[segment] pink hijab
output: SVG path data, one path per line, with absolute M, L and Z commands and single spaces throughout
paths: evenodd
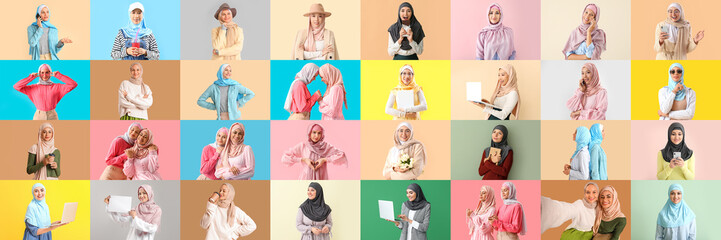
M 592 72 L 592 76 L 591 81 L 586 87 L 586 91 L 584 92 L 584 96 L 582 100 L 582 105 L 586 106 L 585 105 L 586 101 L 587 98 L 593 96 L 600 90 L 604 88 L 600 85 L 600 80 L 597 68 L 596 67 L 593 63 L 588 62 L 583 65 L 583 66 Z
M 229 158 L 235 157 L 241 154 L 244 147 L 245 146 L 244 141 L 245 130 L 243 125 L 237 122 L 233 124 L 228 132 L 229 135 L 226 140 L 226 143 L 222 152 L 221 151 L 220 168 L 227 168 L 231 167 L 229 162 Z M 235 143 L 231 140 L 231 136 L 234 129 L 240 129 L 242 136 L 239 143 Z
M 483 49 L 484 60 L 491 60 L 497 53 L 500 60 L 508 60 L 515 50 L 514 45 L 514 37 L 512 29 L 503 25 L 503 19 L 504 15 L 501 7 L 498 3 L 493 3 L 488 7 L 488 11 L 486 11 L 486 16 L 488 19 L 489 25 L 485 27 L 479 32 L 476 44 L 477 44 L 477 49 Z M 498 23 L 492 24 L 488 15 L 493 8 L 497 8 L 501 13 L 501 17 Z
M 42 163 L 45 159 L 45 155 L 52 153 L 56 150 L 54 143 L 55 132 L 54 128 L 51 124 L 46 122 L 41 125 L 38 132 L 38 139 L 37 143 L 30 148 L 28 152 L 36 155 L 36 164 Z M 46 167 L 42 167 L 35 173 L 34 180 L 47 180 L 47 171 Z M 45 128 L 50 128 L 53 134 L 52 138 L 48 141 L 44 141 L 42 137 L 42 133 Z
M 486 191 L 486 194 L 485 199 L 479 199 L 479 201 L 477 207 L 474 211 L 473 213 L 476 215 L 480 215 L 485 213 L 492 208 L 495 208 L 496 205 L 494 191 L 490 186 L 486 185 L 485 185 L 481 187 L 481 191 L 480 192 Z M 474 228 L 470 228 L 470 233 L 472 233 Z
M 147 128 L 145 128 L 140 131 L 138 138 L 142 132 L 147 132 L 148 136 L 148 140 L 145 144 L 141 144 L 139 143 L 141 142 L 136 139 L 135 144 L 131 149 L 133 150 L 135 154 L 134 155 L 136 159 L 141 159 L 145 157 L 149 154 L 149 149 L 148 149 L 153 143 L 153 135 L 151 131 Z
M 334 148 L 324 141 L 325 135 L 323 126 L 319 124 L 315 123 L 308 126 L 307 132 L 308 137 L 307 141 L 303 142 L 304 147 L 309 149 L 320 156 L 328 156 L 333 149 Z M 313 131 L 321 131 L 321 137 L 318 141 L 314 143 L 311 139 L 311 135 Z
M 582 24 L 572 31 L 562 51 L 563 55 L 565 56 L 567 52 L 573 51 L 586 41 L 587 30 L 590 26 L 590 24 L 586 24 L 582 22 Z M 597 26 L 595 30 L 592 33 L 592 42 L 595 46 L 595 50 L 593 54 L 591 59 L 597 60 L 600 59 L 600 53 L 606 50 L 606 33 Z M 600 9 L 594 4 L 588 4 L 583 10 L 589 9 L 595 13 L 595 19 L 598 24 L 600 17 Z
M 344 87 L 342 75 L 340 71 L 335 67 L 329 64 L 323 64 L 319 70 L 319 74 L 324 81 L 326 81 L 327 87 L 325 94 L 328 94 L 331 87 L 338 85 L 342 88 L 343 92 L 343 101 L 345 105 L 346 109 L 348 109 L 347 104 L 345 87 Z
M 228 188 L 228 192 L 225 199 L 219 200 L 218 205 L 219 207 L 223 208 L 227 208 L 227 222 L 229 226 L 230 226 L 234 225 L 232 224 L 235 219 L 235 205 L 233 201 L 235 196 L 235 191 L 233 186 L 229 183 L 224 183 Z
M 508 75 L 508 80 L 505 85 L 501 85 L 497 83 L 496 87 L 492 96 L 490 100 L 491 103 L 494 103 L 496 98 L 499 97 L 504 96 L 512 91 L 516 91 L 518 97 L 518 101 L 512 112 L 517 120 L 518 118 L 521 100 L 519 89 L 518 90 L 517 75 L 515 69 L 511 64 L 507 64 L 499 68 L 505 71 Z
M 325 28 L 324 29 L 325 23 L 325 18 L 324 16 L 323 21 L 317 29 L 313 27 L 309 16 L 309 23 L 308 32 L 306 40 L 304 44 L 304 48 L 306 51 L 313 52 L 318 51 L 316 48 L 316 43 L 314 42 L 324 40 L 324 36 L 323 35 Z
M 154 194 L 151 185 L 142 185 L 138 188 L 138 192 L 141 188 L 146 191 L 148 198 L 148 202 L 141 202 L 135 209 L 138 217 L 146 222 L 153 224 L 159 227 L 161 220 L 162 210 L 154 201 Z
M 601 221 L 611 221 L 617 218 L 622 218 L 626 216 L 621 212 L 620 200 L 619 202 L 618 198 L 618 194 L 614 187 L 609 185 L 602 189 L 599 193 L 599 200 L 601 194 L 605 191 L 609 191 L 613 197 L 613 200 L 608 208 L 604 209 L 602 208 L 601 204 L 597 204 L 596 209 L 596 217 L 595 222 L 593 228 L 593 232 L 597 234 Z

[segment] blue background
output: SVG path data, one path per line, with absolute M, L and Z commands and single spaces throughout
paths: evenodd
M 360 120 L 360 60 L 332 60 L 328 61 L 308 60 L 303 61 L 297 60 L 271 60 L 271 120 L 287 120 L 290 115 L 283 107 L 285 102 L 290 85 L 294 81 L 296 73 L 300 71 L 305 64 L 312 62 L 320 67 L 325 64 L 328 63 L 339 69 L 342 75 L 346 93 L 346 98 L 348 105 L 348 110 L 343 105 L 343 114 L 346 120 Z M 321 77 L 317 76 L 315 80 L 307 86 L 312 95 L 317 89 L 324 93 L 326 89 L 326 85 L 321 81 Z M 315 104 L 311 112 L 311 120 L 320 120 L 322 116 L 318 109 L 319 104 Z
M 110 54 L 114 40 L 117 35 L 119 30 L 130 22 L 129 18 L 128 9 L 131 3 L 137 2 L 137 0 L 91 0 L 90 6 L 92 22 L 90 22 L 91 38 L 90 54 L 91 60 L 112 60 Z M 157 42 L 160 54 L 160 60 L 179 60 L 180 56 L 180 1 L 155 0 L 153 1 L 140 1 L 143 5 L 145 10 L 143 16 L 147 28 L 151 29 Z
M 200 174 L 200 166 L 202 151 L 205 146 L 214 142 L 217 130 L 223 127 L 229 128 L 234 122 L 239 122 L 245 126 L 246 135 L 243 143 L 251 146 L 255 157 L 255 173 L 252 180 L 270 180 L 270 121 L 266 120 L 223 121 L 217 120 L 181 120 L 181 155 L 180 176 L 181 180 L 195 180 Z
M 32 120 L 34 114 L 37 109 L 28 96 L 14 89 L 13 85 L 22 79 L 26 78 L 32 73 L 37 72 L 40 65 L 44 63 L 49 64 L 52 71 L 58 71 L 62 74 L 67 76 L 77 82 L 78 86 L 74 89 L 66 94 L 57 105 L 56 110 L 59 120 L 89 120 L 89 105 L 90 79 L 89 75 L 90 69 L 90 61 L 84 60 L 61 60 L 51 61 L 29 60 L 5 60 L 0 62 L 3 67 L 3 82 L 0 88 L 0 96 L 3 96 L 4 100 L 0 102 L 0 119 L 5 120 Z M 55 77 L 51 77 L 52 82 L 62 84 L 62 82 Z M 37 78 L 28 84 L 33 84 L 37 83 L 39 78 Z

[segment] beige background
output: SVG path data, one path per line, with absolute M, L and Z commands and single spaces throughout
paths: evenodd
M 142 61 L 143 71 L 143 80 L 145 84 L 149 86 L 153 94 L 153 104 L 148 110 L 148 120 L 175 120 L 179 119 L 180 68 L 179 61 L 164 60 L 162 61 Z M 91 81 L 91 107 L 91 120 L 118 120 L 120 117 L 118 113 L 118 90 L 121 82 L 130 78 L 130 65 L 137 61 L 125 61 L 104 60 L 100 61 L 92 61 L 90 65 L 91 69 L 90 75 Z
M 217 120 L 217 115 L 216 111 L 206 109 L 197 105 L 197 100 L 203 93 L 217 78 L 216 74 L 220 66 L 225 63 L 230 64 L 233 71 L 232 79 L 237 81 L 255 93 L 255 97 L 246 103 L 244 107 L 240 108 L 241 115 L 241 119 L 248 120 L 266 120 L 270 118 L 270 61 L 265 60 L 221 61 L 184 61 L 180 62 L 180 80 L 181 84 L 180 91 L 180 112 L 181 119 L 204 120 Z M 208 98 L 206 101 L 211 102 Z
M 388 43 L 388 33 L 387 29 L 393 24 L 397 22 L 398 16 L 398 6 L 408 0 L 364 0 L 361 5 L 362 17 L 361 31 L 363 38 L 361 42 L 362 55 L 362 59 L 367 60 L 389 60 L 394 57 L 387 54 Z M 421 24 L 425 33 L 423 53 L 419 55 L 419 60 L 450 60 L 450 0 L 417 0 L 415 1 L 408 1 L 413 7 L 415 17 Z
M 607 172 L 609 180 L 630 180 L 631 174 L 631 165 L 629 156 L 631 156 L 630 141 L 630 121 L 612 120 L 599 121 L 581 120 L 545 120 L 541 122 L 541 180 L 568 180 L 568 175 L 563 174 L 563 170 L 564 164 L 569 164 L 572 155 L 576 148 L 576 144 L 573 140 L 573 134 L 578 126 L 585 126 L 590 129 L 591 125 L 596 123 L 600 123 L 604 125 L 605 137 L 601 145 L 607 156 Z
M 87 60 L 90 56 L 90 0 L 73 0 L 72 3 L 64 0 L 44 0 L 42 1 L 12 1 L 12 5 L 5 5 L 3 14 L 0 14 L 0 20 L 3 24 L 2 28 L 5 35 L 0 38 L 0 47 L 3 59 L 24 60 L 30 60 L 31 56 L 27 53 L 29 48 L 27 34 L 27 27 L 32 23 L 36 22 L 35 15 L 37 12 L 37 7 L 42 4 L 47 5 L 50 11 L 50 22 L 58 28 L 58 39 L 69 37 L 74 43 L 66 44 L 58 54 L 59 59 L 64 60 Z
M 309 18 L 302 15 L 309 11 L 311 4 L 318 3 L 322 4 L 326 12 L 332 12 L 331 16 L 326 18 L 325 27 L 333 32 L 335 37 L 340 60 L 360 60 L 360 43 L 361 33 L 359 29 L 361 26 L 361 17 L 359 9 L 361 5 L 359 0 L 329 0 L 325 1 L 311 0 L 274 0 L 270 2 L 271 13 L 271 55 L 271 59 L 286 60 L 291 59 L 292 49 L 298 30 L 307 29 L 309 25 Z
M 90 134 L 89 121 L 75 121 L 64 120 L 60 121 L 49 121 L 53 126 L 55 130 L 55 146 L 60 150 L 61 158 L 60 166 L 61 172 L 59 179 L 64 180 L 88 180 L 90 171 L 89 168 L 89 138 Z M 3 147 L 4 164 L 0 173 L 0 179 L 25 180 L 29 180 L 33 179 L 34 174 L 26 174 L 28 151 L 32 145 L 37 143 L 39 126 L 46 121 L 7 121 L 0 121 L 0 129 L 3 129 L 3 135 L 6 137 L 0 138 L 0 143 Z
M 582 23 L 581 19 L 585 6 L 590 3 L 586 1 L 566 0 L 543 0 L 541 7 L 541 59 L 546 60 L 561 60 L 566 58 L 562 51 L 572 30 L 576 29 Z M 631 6 L 630 1 L 624 0 L 603 0 L 605 1 L 594 2 L 600 9 L 600 17 L 598 23 L 599 28 L 603 30 L 606 34 L 606 50 L 601 55 L 601 59 L 606 60 L 613 60 L 630 59 L 631 53 L 631 42 L 630 38 L 631 34 Z
M 466 100 L 466 82 L 482 82 L 483 98 L 490 100 L 491 97 L 498 81 L 498 69 L 506 64 L 512 64 L 516 71 L 518 84 L 521 100 L 521 104 L 519 120 L 539 120 L 541 107 L 540 88 L 540 61 L 523 60 L 509 61 L 452 61 L 451 66 L 451 119 L 456 120 L 475 120 L 486 119 L 486 115 L 481 108 L 471 103 Z
M 446 180 L 450 179 L 450 160 L 451 156 L 450 147 L 450 130 L 450 121 L 444 120 L 421 120 L 419 121 L 408 121 L 413 126 L 414 138 L 419 141 L 425 146 L 426 158 L 426 165 L 423 173 L 419 176 L 418 180 Z M 394 146 L 394 142 L 393 138 L 397 126 L 403 121 L 373 120 L 366 120 L 361 122 L 361 179 L 366 180 L 385 180 L 382 173 L 385 162 L 389 149 Z

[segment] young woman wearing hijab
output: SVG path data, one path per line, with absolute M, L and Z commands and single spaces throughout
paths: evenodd
M 685 142 L 685 130 L 682 124 L 674 121 L 668 128 L 668 138 L 666 146 L 657 153 L 657 176 L 658 180 L 694 180 L 695 176 L 695 157 L 693 150 L 688 148 Z
M 599 74 L 595 65 L 589 62 L 584 64 L 581 70 L 581 78 L 579 81 L 579 88 L 575 91 L 573 96 L 566 103 L 567 108 L 571 111 L 570 118 L 573 120 L 605 120 L 608 106 L 607 93 L 606 89 L 601 86 Z
M 308 197 L 299 207 L 296 219 L 296 229 L 302 233 L 301 240 L 330 240 L 330 233 L 333 223 L 332 219 L 330 214 L 332 210 L 325 202 L 322 186 L 316 182 L 311 182 L 307 190 L 307 195 Z
M 297 73 L 293 82 L 292 82 L 284 104 L 284 109 L 290 113 L 288 120 L 310 120 L 310 112 L 316 102 L 320 99 L 321 95 L 319 90 L 311 95 L 307 87 L 319 74 L 319 67 L 313 63 L 308 63 L 303 66 L 300 72 Z
M 143 72 L 143 66 L 139 63 L 133 63 L 130 67 L 130 80 L 123 80 L 120 85 L 118 93 L 118 109 L 120 117 L 120 120 L 148 120 L 148 108 L 152 106 L 153 102 L 152 92 L 147 84 L 144 83 L 142 78 Z
M 130 222 L 130 229 L 126 238 L 128 240 L 150 240 L 154 239 L 155 235 L 159 228 L 161 222 L 162 210 L 154 201 L 154 193 L 150 185 L 141 185 L 137 191 L 139 203 L 135 209 L 133 209 L 127 213 L 109 212 L 107 207 L 109 203 L 111 196 L 107 196 L 104 200 L 106 207 L 106 212 L 113 221 L 120 223 Z
M 127 132 L 113 139 L 108 150 L 105 160 L 107 166 L 99 178 L 101 180 L 125 180 L 128 178 L 123 171 L 125 161 L 127 160 L 126 150 L 132 148 L 135 144 L 135 142 L 140 132 L 143 128 L 140 123 L 134 122 L 128 128 Z
M 525 235 L 526 231 L 526 222 L 525 213 L 523 209 L 523 205 L 516 198 L 516 186 L 511 182 L 505 182 L 502 186 L 502 190 L 501 194 L 504 204 L 499 207 L 494 215 L 489 218 L 490 223 L 497 232 L 496 240 L 518 240 L 520 235 Z
M 222 126 L 216 133 L 215 142 L 212 143 L 205 146 L 202 151 L 201 160 L 200 176 L 195 180 L 216 180 L 220 179 L 215 176 L 216 167 L 222 153 L 225 149 L 229 133 L 228 129 Z
M 687 59 L 687 54 L 695 49 L 697 45 L 704 37 L 704 30 L 698 31 L 694 37 L 691 36 L 692 32 L 690 23 L 686 19 L 683 9 L 679 3 L 671 3 L 667 9 L 668 14 L 667 18 L 656 25 L 655 36 L 654 49 L 657 53 L 656 60 L 683 60 Z
M 476 53 L 475 55 L 477 60 L 514 60 L 516 53 L 514 45 L 514 34 L 511 28 L 503 25 L 503 11 L 501 7 L 498 3 L 492 3 L 488 9 L 488 19 L 489 25 L 483 28 L 478 34 L 476 42 Z
M 220 154 L 220 157 L 216 166 L 214 175 L 217 179 L 230 180 L 249 180 L 254 174 L 255 159 L 252 149 L 249 145 L 244 144 L 245 127 L 240 123 L 234 123 L 231 127 L 227 138 Z
M 147 28 L 144 19 L 145 11 L 143 5 L 139 2 L 134 2 L 129 7 L 128 11 L 129 17 L 129 21 L 127 25 L 119 30 L 114 42 L 111 52 L 112 59 L 117 60 L 159 60 L 159 52 L 157 43 L 151 29 Z
M 233 20 L 237 12 L 236 8 L 232 8 L 226 3 L 222 3 L 214 15 L 215 19 L 219 21 L 220 26 L 212 29 L 211 35 L 213 48 L 211 60 L 241 60 L 241 53 L 243 46 L 243 42 L 244 38 L 243 33 L 243 29 L 238 26 Z
M 403 203 L 401 210 L 401 214 L 399 215 L 400 221 L 386 220 L 394 223 L 401 231 L 400 240 L 426 240 L 427 238 L 426 233 L 429 227 L 431 210 L 430 203 L 426 199 L 420 186 L 416 183 L 411 183 L 406 190 L 406 195 L 408 200 Z
M 240 120 L 241 116 L 239 109 L 242 107 L 255 96 L 254 92 L 249 89 L 238 82 L 230 78 L 232 75 L 232 67 L 228 64 L 222 64 L 216 74 L 217 80 L 212 83 L 198 99 L 197 104 L 201 107 L 211 110 L 215 110 L 217 114 L 216 120 Z M 212 102 L 206 102 L 209 97 Z
M 669 198 L 659 213 L 657 219 L 657 224 L 656 228 L 655 239 L 662 240 L 679 240 L 696 239 L 696 227 L 695 214 L 683 199 L 684 190 L 682 186 L 678 184 L 673 184 L 669 187 L 668 192 Z
M 27 30 L 29 49 L 29 54 L 32 60 L 59 60 L 57 54 L 64 46 L 64 44 L 73 42 L 68 38 L 58 39 L 58 28 L 49 22 L 50 13 L 49 8 L 44 3 L 37 8 L 35 16 L 37 20 L 28 26 Z
M 416 84 L 415 79 L 414 71 L 411 65 L 406 64 L 399 70 L 399 84 L 391 90 L 385 109 L 386 114 L 393 116 L 393 120 L 419 120 L 421 119 L 420 115 L 422 111 L 426 111 L 427 107 L 426 100 L 421 86 Z M 401 108 L 397 106 L 395 97 L 399 95 L 399 91 L 412 91 L 413 99 L 413 106 L 408 108 Z
M 158 150 L 157 146 L 153 144 L 153 134 L 147 127 L 146 129 L 141 130 L 137 138 L 133 147 L 125 150 L 125 152 L 127 159 L 124 164 L 123 172 L 130 180 L 162 180 L 162 179 L 158 171 L 159 167 L 158 156 Z
M 291 59 L 298 60 L 338 60 L 339 58 L 336 43 L 333 32 L 325 27 L 325 19 L 331 16 L 331 12 L 326 12 L 320 3 L 311 4 L 310 11 L 302 15 L 309 18 L 309 24 L 307 29 L 300 29 L 297 33 L 293 47 L 292 55 Z
M 576 143 L 576 148 L 570 160 L 570 164 L 565 164 L 563 173 L 569 176 L 569 180 L 589 180 L 590 178 L 589 168 L 590 162 L 590 154 L 588 148 L 591 141 L 591 137 L 590 132 L 587 127 L 581 126 L 576 129 L 573 135 L 573 139 Z
M 605 137 L 605 132 L 604 125 L 597 123 L 591 126 L 590 131 L 590 135 L 591 139 L 589 144 L 590 160 L 589 166 L 590 178 L 592 180 L 608 180 L 607 171 L 607 159 L 606 154 L 604 150 L 601 146 L 602 141 Z
M 14 84 L 14 89 L 28 96 L 37 109 L 33 117 L 33 120 L 58 120 L 57 112 L 55 110 L 58 103 L 63 97 L 65 95 L 74 89 L 78 84 L 73 80 L 67 76 L 62 74 L 57 71 L 53 72 L 48 64 L 41 64 L 37 73 L 31 73 L 28 77 L 21 80 Z M 49 78 L 53 76 L 64 83 L 64 84 L 53 83 Z M 28 85 L 33 80 L 39 77 L 38 83 L 34 84 Z
M 397 127 L 394 134 L 394 146 L 390 148 L 386 160 L 383 171 L 383 177 L 387 180 L 415 180 L 421 175 L 426 164 L 426 159 L 425 148 L 422 142 L 418 141 L 413 138 L 413 128 L 411 124 L 407 122 L 402 122 Z M 406 161 L 410 163 L 403 164 L 402 161 Z
M 606 35 L 604 31 L 598 28 L 597 23 L 600 18 L 600 8 L 594 4 L 588 4 L 584 9 L 582 17 L 582 23 L 575 29 L 571 33 L 562 51 L 562 52 L 567 60 L 599 60 L 602 52 L 606 50 Z
M 475 210 L 466 209 L 466 222 L 469 228 L 469 233 L 471 236 L 470 240 L 494 240 L 493 234 L 493 227 L 489 220 L 493 216 L 495 216 L 496 208 L 495 196 L 492 187 L 485 185 L 481 187 L 479 200 Z
M 415 13 L 411 4 L 407 2 L 403 2 L 399 7 L 398 12 L 398 17 L 397 22 L 391 25 L 388 29 L 389 34 L 388 43 L 388 49 L 387 49 L 389 56 L 393 56 L 393 60 L 419 60 L 418 55 L 423 54 L 423 39 L 425 36 L 423 29 L 420 23 L 416 18 Z
M 289 167 L 297 163 L 301 163 L 303 167 L 299 176 L 298 180 L 328 180 L 328 163 L 332 163 L 335 165 L 341 165 L 347 167 L 347 157 L 343 151 L 324 141 L 325 135 L 325 131 L 322 125 L 318 124 L 310 124 L 307 130 L 307 140 L 302 141 L 284 152 L 281 158 L 282 163 Z
M 206 210 L 201 220 L 201 227 L 207 230 L 206 240 L 215 240 L 238 239 L 247 236 L 253 232 L 257 227 L 254 221 L 243 211 L 233 203 L 235 195 L 234 187 L 229 183 L 224 183 L 220 188 L 219 192 L 214 192 L 209 199 L 206 205 Z
M 594 231 L 593 227 L 596 219 L 596 209 L 598 202 L 599 189 L 597 184 L 589 181 L 584 188 L 584 197 L 571 203 L 564 202 L 553 200 L 547 197 L 541 197 L 541 234 L 548 229 L 558 227 L 567 221 L 571 219 L 571 223 L 561 235 L 561 240 L 589 240 L 593 238 Z
M 68 224 L 69 223 L 64 223 L 60 224 L 60 221 L 58 221 L 51 223 L 49 208 L 45 200 L 46 190 L 43 184 L 39 183 L 35 183 L 32 187 L 33 200 L 28 205 L 25 217 L 25 228 L 23 238 L 23 240 L 52 240 L 52 235 L 51 231 L 61 226 Z
M 684 67 L 679 63 L 673 63 L 669 68 L 669 72 L 668 85 L 661 88 L 658 94 L 660 108 L 657 114 L 660 116 L 659 120 L 691 120 L 695 113 L 695 104 L 696 98 L 694 90 L 684 85 Z
M 520 104 L 520 96 L 518 90 L 517 77 L 516 72 L 513 66 L 509 64 L 507 64 L 500 68 L 499 67 L 498 76 L 498 81 L 495 89 L 490 101 L 483 99 L 483 102 L 470 102 L 482 108 L 484 112 L 488 114 L 488 120 L 509 120 L 512 113 L 514 115 L 514 119 L 518 119 Z M 486 105 L 486 103 L 493 103 L 493 105 L 503 107 L 500 109 L 491 107 Z
M 329 64 L 325 64 L 319 68 L 319 74 L 321 79 L 327 86 L 325 93 L 318 101 L 319 105 L 319 110 L 322 114 L 322 120 L 344 120 L 343 111 L 343 104 L 348 110 L 347 104 L 346 93 L 341 72 L 335 67 Z
M 618 199 L 618 194 L 614 187 L 609 185 L 600 190 L 599 204 L 596 208 L 596 217 L 593 228 L 594 233 L 593 238 L 595 240 L 618 240 L 627 223 L 627 220 L 625 216 L 621 211 L 620 201 Z
M 38 130 L 38 139 L 37 143 L 32 145 L 28 152 L 27 166 L 26 170 L 27 174 L 34 174 L 34 180 L 57 180 L 61 173 L 60 164 L 61 157 L 60 152 L 55 146 L 54 141 L 54 127 L 49 123 L 43 123 Z
M 491 144 L 483 151 L 480 165 L 478 171 L 483 180 L 506 180 L 507 178 L 513 163 L 513 150 L 508 144 L 508 129 L 503 125 L 498 125 L 493 128 L 491 138 Z M 491 153 L 494 149 L 498 149 L 497 152 Z

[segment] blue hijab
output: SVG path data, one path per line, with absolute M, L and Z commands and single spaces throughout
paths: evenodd
M 584 127 L 585 126 L 581 126 L 576 129 L 576 149 L 572 156 L 572 158 L 576 156 L 576 155 L 582 148 L 587 147 L 588 147 L 591 140 L 590 132 L 589 132 L 588 128 Z
M 603 139 L 603 125 L 599 123 L 591 125 L 590 132 L 591 140 L 589 144 L 589 151 L 591 151 L 597 144 L 599 148 L 598 154 L 591 154 L 591 162 L 589 166 L 590 174 L 592 180 L 607 180 L 606 163 L 607 157 L 604 150 L 601 146 Z
M 222 87 L 222 86 L 239 85 L 241 84 L 232 79 L 227 78 L 223 78 L 223 72 L 226 67 L 230 65 L 228 64 L 223 64 L 223 66 L 222 64 L 217 72 L 217 80 L 213 82 L 215 84 Z
M 28 223 L 39 228 L 45 228 L 51 225 L 51 223 L 48 204 L 47 206 L 46 202 L 44 197 L 43 200 L 36 200 L 33 194 L 33 199 L 28 206 L 26 211 L 25 220 Z M 40 183 L 37 183 L 32 186 L 31 193 L 37 188 L 45 189 L 44 185 Z
M 43 28 L 50 28 L 57 29 L 53 24 L 48 21 L 42 21 Z M 49 7 L 45 6 L 47 5 L 41 4 L 43 5 L 38 6 L 36 13 L 38 15 L 40 15 L 42 9 L 44 8 L 48 8 L 48 14 L 49 12 Z M 36 24 L 36 22 L 34 22 L 30 24 Z
M 145 14 L 139 24 L 134 24 L 132 21 L 132 11 L 139 8 L 144 15 L 145 13 L 143 5 L 139 1 L 131 4 L 128 11 L 129 17 L 129 21 L 127 25 L 121 29 L 121 30 L 126 38 L 137 38 L 138 40 L 147 35 L 152 34 L 152 30 L 146 27 L 145 22 Z
M 602 131 L 603 129 L 603 125 L 599 123 L 597 123 L 592 125 L 589 131 L 590 131 L 590 136 L 589 151 L 595 145 L 599 145 L 602 143 L 603 139 Z
M 675 98 L 676 101 L 680 101 L 684 99 L 685 98 L 686 88 L 687 88 L 684 84 L 684 78 L 685 72 L 681 64 L 679 63 L 674 63 L 669 67 L 669 71 L 668 84 L 669 90 L 673 90 L 676 86 L 677 82 L 674 81 L 670 72 L 674 67 L 679 67 L 682 71 L 682 75 L 679 82 L 677 83 L 681 83 L 683 85 L 684 85 L 683 89 L 677 92 Z
M 682 186 L 678 184 L 673 184 L 669 187 L 667 196 L 668 198 L 666 203 L 658 215 L 657 224 L 663 227 L 668 228 L 672 228 L 686 225 L 695 219 L 695 214 L 688 206 L 682 198 L 680 202 L 676 204 L 671 201 L 669 196 L 672 190 L 679 190 L 684 196 Z

